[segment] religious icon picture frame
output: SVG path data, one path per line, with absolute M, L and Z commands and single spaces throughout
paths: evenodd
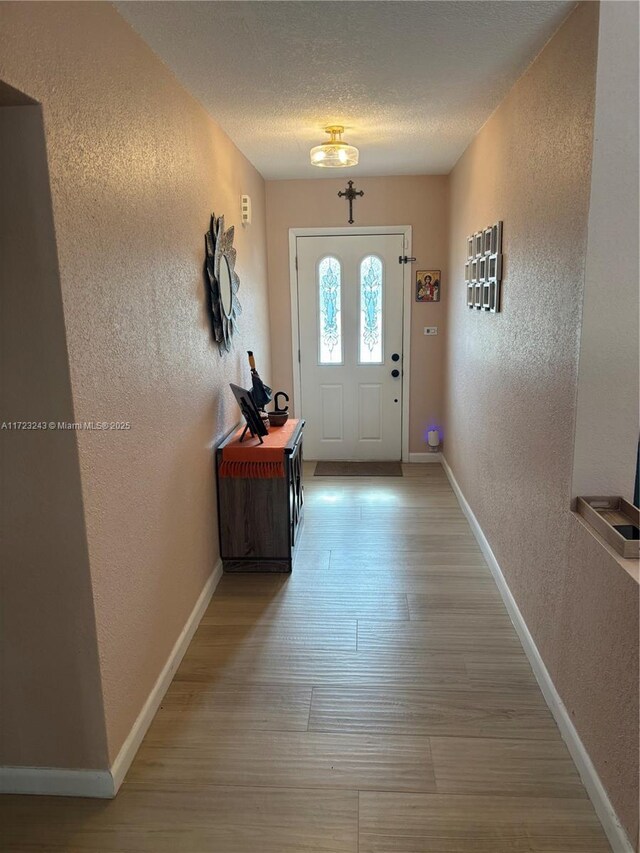
M 416 271 L 415 290 L 415 301 L 422 303 L 433 303 L 440 302 L 442 283 L 441 270 L 420 270 Z

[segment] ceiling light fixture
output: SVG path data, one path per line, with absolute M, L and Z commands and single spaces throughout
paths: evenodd
M 344 130 L 344 126 L 335 125 L 324 128 L 330 135 L 329 141 L 310 149 L 311 164 L 318 167 L 327 168 L 338 168 L 358 165 L 359 153 L 357 148 L 344 142 L 341 137 Z

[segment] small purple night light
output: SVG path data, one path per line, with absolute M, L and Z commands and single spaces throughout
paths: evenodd
M 427 445 L 430 452 L 438 452 L 440 444 L 442 440 L 442 428 L 437 425 L 433 424 L 428 426 L 424 434 Z

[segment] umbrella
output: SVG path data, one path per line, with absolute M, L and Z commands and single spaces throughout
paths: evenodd
M 254 357 L 252 351 L 248 351 L 249 361 L 252 379 L 252 394 L 255 404 L 258 409 L 263 409 L 272 399 L 272 389 L 265 385 L 261 379 L 257 371 Z

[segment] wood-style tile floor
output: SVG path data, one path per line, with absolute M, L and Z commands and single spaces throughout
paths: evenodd
M 306 471 L 306 522 L 294 574 L 224 576 L 117 798 L 111 802 L 52 798 L 5 797 L 0 807 L 2 851 L 73 851 L 77 853 L 354 853 L 599 853 L 610 849 L 571 760 L 542 697 L 491 576 L 440 465 L 404 466 L 404 478 L 336 479 L 311 477 L 312 465 Z

